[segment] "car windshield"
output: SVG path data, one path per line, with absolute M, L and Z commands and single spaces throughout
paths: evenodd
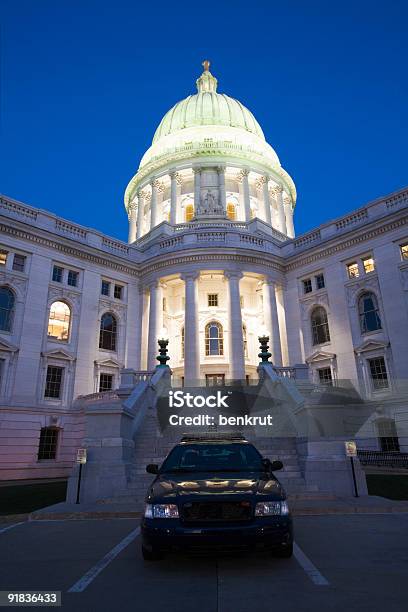
M 166 472 L 229 471 L 258 471 L 263 469 L 262 458 L 258 451 L 251 444 L 239 444 L 235 443 L 227 444 L 200 444 L 177 445 L 171 452 L 162 465 L 160 472 Z

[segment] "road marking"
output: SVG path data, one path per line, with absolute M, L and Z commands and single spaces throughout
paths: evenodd
M 140 527 L 138 527 L 132 531 L 97 563 L 67 591 L 70 592 L 83 592 L 96 577 L 108 566 L 110 562 L 114 560 L 120 552 L 126 548 L 140 533 Z
M 328 586 L 329 584 L 328 580 L 323 576 L 310 560 L 304 553 L 296 543 L 294 543 L 294 555 L 297 561 L 301 566 L 312 581 L 315 584 L 319 586 Z
M 6 527 L 0 529 L 0 534 L 5 532 L 13 528 L 18 526 L 19 525 L 23 524 L 23 522 L 18 522 L 20 523 L 13 524 Z

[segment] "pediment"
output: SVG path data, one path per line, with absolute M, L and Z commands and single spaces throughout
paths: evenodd
M 0 351 L 9 352 L 15 352 L 19 350 L 19 348 L 6 340 L 4 338 L 0 338 Z
M 99 360 L 95 360 L 95 364 L 100 366 L 109 367 L 117 367 L 122 368 L 123 364 L 116 360 L 111 358 L 107 358 L 109 359 Z
M 64 360 L 73 361 L 75 360 L 75 357 L 66 351 L 65 351 L 61 349 L 56 349 L 50 351 L 44 352 L 41 354 L 45 357 L 56 359 L 60 359 Z
M 359 346 L 354 349 L 357 354 L 359 353 L 377 350 L 384 350 L 389 344 L 389 342 L 382 341 L 368 340 L 364 342 Z
M 328 352 L 322 351 L 317 351 L 305 359 L 306 363 L 315 363 L 320 361 L 324 361 L 331 360 L 336 358 L 336 354 Z

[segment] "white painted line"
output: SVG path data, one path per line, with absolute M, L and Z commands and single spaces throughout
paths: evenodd
M 297 561 L 301 566 L 309 577 L 313 583 L 319 586 L 328 586 L 329 584 L 328 580 L 323 576 L 310 560 L 304 553 L 296 543 L 294 543 L 294 555 Z
M 5 532 L 13 528 L 18 526 L 19 525 L 23 524 L 23 522 L 18 522 L 20 523 L 13 524 L 6 527 L 0 529 L 0 534 Z
M 97 563 L 81 578 L 67 591 L 69 592 L 83 592 L 89 585 L 117 556 L 123 550 L 140 534 L 140 527 L 138 527 L 131 532 L 118 544 Z

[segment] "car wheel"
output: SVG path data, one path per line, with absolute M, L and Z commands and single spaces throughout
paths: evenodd
M 164 555 L 163 554 L 160 550 L 153 548 L 150 550 L 142 546 L 142 556 L 144 561 L 153 561 L 162 559 Z
M 274 551 L 274 556 L 281 558 L 288 558 L 292 557 L 293 553 L 293 542 L 291 541 L 286 545 L 281 547 L 281 548 Z

